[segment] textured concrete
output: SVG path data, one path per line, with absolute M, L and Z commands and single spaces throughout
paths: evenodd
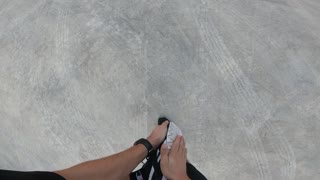
M 189 158 L 209 179 L 228 180 L 315 180 L 320 178 L 320 0 L 235 0 L 231 1 L 195 0 L 134 0 L 92 0 L 88 1 L 68 0 L 0 0 L 0 168 L 22 170 L 53 170 L 66 167 L 82 161 L 109 155 L 130 146 L 136 139 L 146 136 L 154 126 L 159 115 L 166 115 L 180 126 L 187 138 Z

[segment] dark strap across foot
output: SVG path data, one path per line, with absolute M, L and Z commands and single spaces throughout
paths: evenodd
M 160 154 L 160 150 L 162 143 L 161 143 L 156 151 L 152 151 L 148 156 L 147 158 L 147 162 L 144 164 L 142 168 L 130 174 L 130 180 L 140 180 L 142 175 L 143 180 L 144 179 L 161 180 L 163 175 L 161 171 L 160 165 L 160 161 L 158 161 Z M 186 166 L 188 176 L 192 179 L 201 180 L 206 180 L 206 178 L 192 165 L 188 162 Z M 158 125 L 160 125 L 164 122 L 167 121 L 171 122 L 165 117 L 160 117 L 158 120 Z M 169 123 L 168 126 L 169 128 Z
M 161 125 L 163 122 L 168 121 L 170 122 L 170 120 L 169 120 L 165 117 L 160 117 L 158 120 L 158 125 Z

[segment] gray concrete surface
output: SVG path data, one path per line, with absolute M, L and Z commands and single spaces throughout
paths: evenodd
M 0 168 L 20 170 L 56 170 L 87 160 L 111 154 L 130 146 L 136 139 L 147 136 L 156 123 L 156 119 L 161 115 L 166 115 L 181 127 L 187 140 L 189 158 L 209 179 L 228 180 L 315 180 L 320 178 L 320 4 L 319 0 L 235 0 L 231 1 L 195 0 L 148 0 L 137 1 L 111 0 L 107 1 L 97 0 L 86 1 L 68 0 L 0 0 Z

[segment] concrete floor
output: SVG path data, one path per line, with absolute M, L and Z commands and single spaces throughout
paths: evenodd
M 189 158 L 209 179 L 228 180 L 320 180 L 320 0 L 235 0 L 231 1 L 195 0 L 141 0 L 111 0 L 107 1 L 97 0 L 84 1 L 70 0 L 0 0 L 0 169 L 31 170 L 54 170 L 67 167 L 83 161 L 112 154 L 130 146 L 136 139 L 147 136 L 155 125 L 158 117 L 163 114 L 180 126 L 186 138 Z

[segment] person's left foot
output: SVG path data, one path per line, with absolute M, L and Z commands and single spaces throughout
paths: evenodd
M 160 166 L 160 149 L 162 144 L 165 140 L 164 138 L 164 140 L 156 149 L 151 152 L 150 153 L 146 159 L 147 160 L 145 164 L 144 164 L 142 168 L 130 174 L 131 178 L 131 179 L 142 180 L 152 179 L 155 180 L 161 180 L 163 176 Z M 158 125 L 160 125 L 165 122 L 167 121 L 170 122 L 167 118 L 163 117 L 162 117 L 158 119 Z M 166 127 L 169 127 L 169 123 L 168 126 Z

